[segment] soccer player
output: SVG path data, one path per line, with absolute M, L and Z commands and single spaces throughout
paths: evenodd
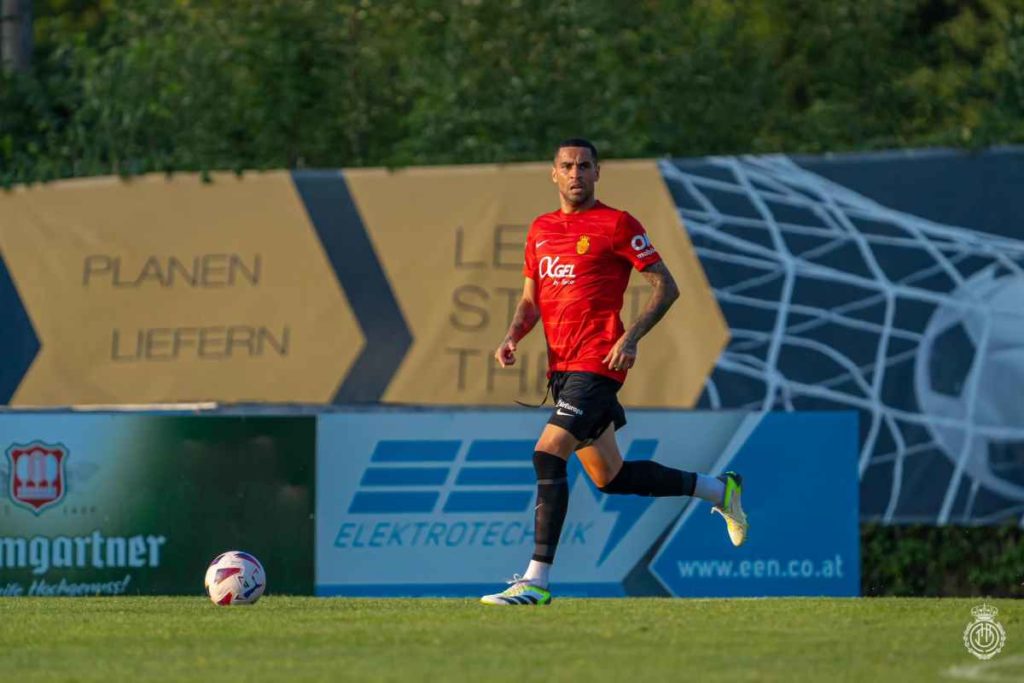
M 594 192 L 600 173 L 597 148 L 587 140 L 573 137 L 558 144 L 551 175 L 560 195 L 560 209 L 535 218 L 526 238 L 523 293 L 509 330 L 494 354 L 501 367 L 514 365 L 517 344 L 541 319 L 547 341 L 550 389 L 556 405 L 536 444 L 533 459 L 537 480 L 537 505 L 535 511 L 535 550 L 524 576 L 515 575 L 506 591 L 481 597 L 482 603 L 497 605 L 544 605 L 550 603 L 549 576 L 568 506 L 567 459 L 574 451 L 594 484 L 604 493 L 650 496 L 693 496 L 709 501 L 724 518 L 731 541 L 738 547 L 745 541 L 748 524 L 741 505 L 742 477 L 732 471 L 716 477 L 669 468 L 653 461 L 623 461 L 614 432 L 626 424 L 626 417 L 616 395 L 638 357 L 638 343 L 661 319 L 678 296 L 678 287 L 641 225 L 631 214 L 597 202 Z M 632 267 L 638 269 L 654 290 L 640 317 L 626 331 L 619 315 Z

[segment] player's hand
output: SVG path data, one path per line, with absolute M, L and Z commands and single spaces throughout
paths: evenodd
M 515 360 L 516 342 L 507 336 L 495 352 L 494 356 L 497 361 L 503 368 L 511 366 L 515 364 Z
M 638 352 L 637 343 L 630 340 L 624 333 L 601 361 L 611 370 L 616 371 L 628 370 L 635 365 Z

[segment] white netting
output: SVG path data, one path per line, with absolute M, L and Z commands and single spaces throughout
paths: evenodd
M 1024 242 L 940 224 L 888 208 L 805 169 L 785 157 L 710 158 L 699 162 L 662 162 L 661 169 L 728 322 L 732 337 L 705 389 L 702 405 L 715 408 L 779 409 L 857 409 L 861 415 L 862 518 L 888 522 L 987 523 L 1013 516 L 1024 519 Z

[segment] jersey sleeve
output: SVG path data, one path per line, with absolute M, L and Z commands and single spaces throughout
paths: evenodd
M 629 261 L 636 270 L 642 270 L 650 265 L 661 261 L 660 255 L 652 244 L 642 224 L 628 212 L 623 212 L 617 224 L 613 246 L 615 252 Z
M 532 279 L 537 280 L 538 266 L 536 255 L 536 234 L 532 225 L 526 237 L 524 258 L 523 275 Z

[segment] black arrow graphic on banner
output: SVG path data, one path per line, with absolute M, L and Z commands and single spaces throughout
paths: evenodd
M 39 341 L 3 258 L 0 253 L 0 309 L 5 315 L 4 331 L 0 336 L 0 356 L 3 360 L 0 364 L 0 404 L 8 404 L 36 356 L 40 347 Z
M 412 336 L 375 252 L 341 171 L 292 171 L 293 181 L 365 338 L 364 348 L 339 387 L 333 399 L 335 404 L 379 402 L 412 343 Z

